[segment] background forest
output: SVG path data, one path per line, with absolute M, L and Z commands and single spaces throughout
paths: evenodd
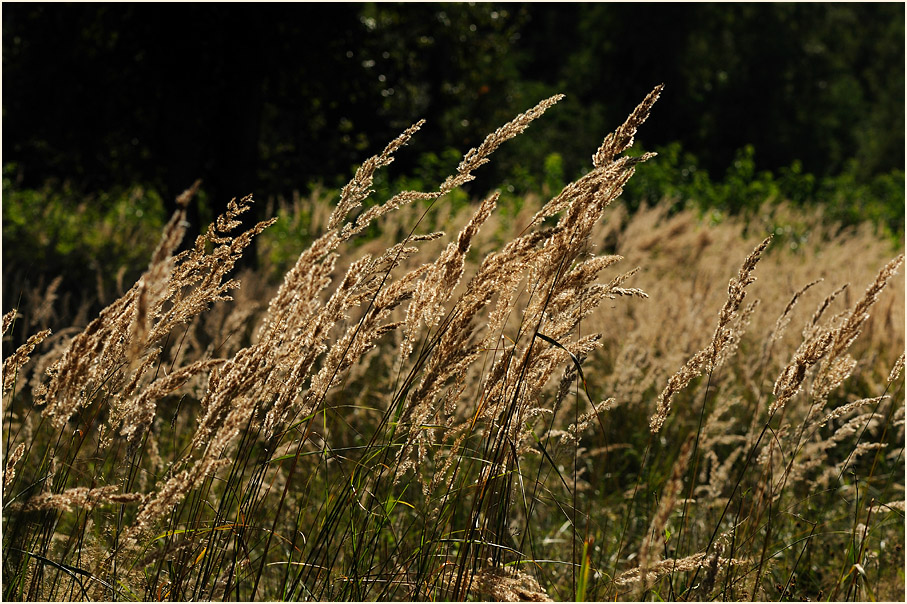
M 631 207 L 669 197 L 678 205 L 722 212 L 753 211 L 767 199 L 823 206 L 830 217 L 851 224 L 867 219 L 894 236 L 903 230 L 904 108 L 904 7 L 900 4 L 442 4 L 309 4 L 257 7 L 228 6 L 64 5 L 21 3 L 3 8 L 3 220 L 4 279 L 65 274 L 64 291 L 127 265 L 129 277 L 136 277 L 176 196 L 199 177 L 204 183 L 189 215 L 196 233 L 233 198 L 253 192 L 260 203 L 307 196 L 317 186 L 336 189 L 348 179 L 355 165 L 417 119 L 427 119 L 423 132 L 382 176 L 393 190 L 430 183 L 451 171 L 460 156 L 500 123 L 553 93 L 568 95 L 556 114 L 534 126 L 540 141 L 516 139 L 464 189 L 466 198 L 478 198 L 497 186 L 506 195 L 555 190 L 587 169 L 590 147 L 656 83 L 667 85 L 661 106 L 634 148 L 661 152 L 628 186 L 623 201 Z M 94 232 L 103 223 L 122 234 Z M 148 237 L 134 238 L 135 229 L 147 229 Z
M 904 4 L 426 4 L 158 5 L 5 3 L 3 9 L 2 597 L 3 601 L 512 600 L 606 601 L 899 600 L 904 598 Z

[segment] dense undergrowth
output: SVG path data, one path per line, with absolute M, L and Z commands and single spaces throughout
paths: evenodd
M 6 164 L 3 173 L 3 226 L 4 280 L 8 290 L 18 292 L 57 275 L 66 275 L 60 291 L 85 295 L 84 282 L 96 283 L 94 296 L 106 302 L 139 276 L 166 220 L 158 192 L 146 186 L 134 186 L 86 196 L 68 182 L 50 182 L 38 190 L 21 187 L 16 164 Z M 670 203 L 672 213 L 687 210 L 714 224 L 734 216 L 749 220 L 768 213 L 779 215 L 772 229 L 796 244 L 810 236 L 809 229 L 794 213 L 777 211 L 788 206 L 805 210 L 821 207 L 826 220 L 845 228 L 871 224 L 879 237 L 890 239 L 894 250 L 902 246 L 904 234 L 905 183 L 903 170 L 861 178 L 856 162 L 851 162 L 837 175 L 820 176 L 805 172 L 798 161 L 776 173 L 758 169 L 756 151 L 750 146 L 738 150 L 725 173 L 717 176 L 701 168 L 698 159 L 676 143 L 654 149 L 660 160 L 640 165 L 636 175 L 626 184 L 621 202 L 633 212 L 643 204 Z M 269 199 L 258 211 L 260 215 L 282 218 L 262 238 L 276 239 L 265 262 L 277 280 L 317 233 L 310 226 L 316 218 L 312 213 L 323 212 L 323 204 L 309 202 L 310 198 L 329 200 L 338 198 L 341 189 L 330 181 L 308 184 L 309 193 Z M 549 196 L 562 189 L 572 175 L 566 175 L 561 154 L 551 151 L 539 172 L 517 165 L 501 184 L 497 213 L 512 217 L 524 207 L 528 195 Z M 426 190 L 456 168 L 461 156 L 452 148 L 439 153 L 428 152 L 419 157 L 414 173 L 390 177 L 385 170 L 375 175 L 376 197 L 384 199 L 404 190 Z M 470 193 L 458 188 L 447 195 L 444 210 L 462 211 L 472 203 Z M 204 224 L 213 218 L 210 200 L 202 192 L 194 201 Z M 383 224 L 372 224 L 363 237 L 382 237 Z M 635 146 L 627 152 L 637 156 L 645 152 Z
M 145 273 L 96 317 L 66 315 L 71 328 L 45 330 L 67 312 L 50 283 L 5 300 L 3 332 L 32 336 L 21 349 L 4 341 L 3 434 L 3 595 L 5 600 L 267 600 L 478 599 L 581 600 L 900 599 L 904 592 L 904 318 L 903 241 L 869 222 L 832 220 L 820 209 L 770 199 L 743 212 L 708 213 L 678 207 L 676 197 L 630 210 L 616 200 L 648 154 L 625 155 L 660 91 L 658 87 L 595 152 L 591 172 L 560 188 L 553 162 L 546 195 L 493 195 L 471 205 L 460 190 L 493 151 L 557 102 L 551 97 L 493 133 L 432 191 L 382 189 L 376 177 L 420 126 L 414 126 L 365 163 L 341 192 L 327 190 L 268 209 L 280 219 L 236 232 L 250 198 L 233 204 L 188 250 L 176 253 L 185 227 L 183 209 L 167 221 L 156 249 L 139 235 L 101 229 L 98 245 L 126 236 L 152 259 Z M 258 238 L 262 267 L 235 275 L 231 270 L 253 236 Z

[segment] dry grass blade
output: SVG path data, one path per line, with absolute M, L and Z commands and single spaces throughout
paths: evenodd
M 601 167 L 609 163 L 619 154 L 631 147 L 637 130 L 646 120 L 652 107 L 660 96 L 664 88 L 662 84 L 655 87 L 637 107 L 624 124 L 613 133 L 608 135 L 593 157 L 593 163 L 594 167 Z
M 20 369 L 29 361 L 32 351 L 51 334 L 51 330 L 47 329 L 39 332 L 29 337 L 28 341 L 17 349 L 15 353 L 6 359 L 4 361 L 2 369 L 3 379 L 3 395 L 5 396 L 12 389 L 16 382 Z
M 632 211 L 616 202 L 638 165 L 654 154 L 625 155 L 663 90 L 658 85 L 596 149 L 589 172 L 545 198 L 499 192 L 466 204 L 451 191 L 469 182 L 502 144 L 522 132 L 563 97 L 547 98 L 490 133 L 431 191 L 377 191 L 380 175 L 423 126 L 419 121 L 363 162 L 343 190 L 314 195 L 278 212 L 306 232 L 305 244 L 287 254 L 286 231 L 265 233 L 262 274 L 231 275 L 242 252 L 273 220 L 239 230 L 252 198 L 233 199 L 189 249 L 177 253 L 193 188 L 183 194 L 140 280 L 89 322 L 31 337 L 4 360 L 3 595 L 6 600 L 128 599 L 185 601 L 614 600 L 636 597 L 671 599 L 818 599 L 857 563 L 866 571 L 858 579 L 883 599 L 902 589 L 903 536 L 904 328 L 898 257 L 868 229 L 841 230 L 797 207 L 784 215 L 726 216 L 715 225 L 669 201 Z M 778 222 L 811 225 L 810 246 L 767 249 Z M 28 330 L 38 316 L 60 318 L 43 280 L 21 312 Z M 814 276 L 872 283 L 859 297 L 843 286 L 821 299 Z M 2 317 L 6 342 L 22 340 L 14 309 Z M 741 266 L 727 250 L 752 250 Z M 716 322 L 702 308 L 720 309 Z M 32 388 L 15 388 L 17 375 Z
M 739 337 L 740 324 L 735 322 L 739 317 L 739 310 L 745 296 L 745 290 L 755 279 L 751 274 L 765 249 L 771 241 L 771 237 L 764 239 L 745 260 L 736 277 L 731 279 L 728 286 L 728 294 L 724 305 L 719 313 L 719 320 L 710 345 L 693 355 L 681 369 L 670 377 L 667 385 L 656 402 L 656 412 L 649 420 L 650 429 L 654 434 L 660 431 L 670 412 L 672 399 L 675 394 L 687 386 L 692 380 L 713 369 L 721 354 L 733 345 Z
M 5 335 L 8 331 L 11 326 L 18 315 L 18 309 L 13 309 L 3 315 L 2 322 L 2 334 Z
M 119 486 L 110 486 L 93 488 L 81 487 L 72 488 L 60 493 L 44 493 L 33 497 L 24 503 L 11 503 L 14 511 L 30 512 L 50 510 L 70 511 L 74 508 L 90 509 L 98 505 L 130 503 L 137 502 L 143 498 L 142 494 L 132 493 L 119 493 Z

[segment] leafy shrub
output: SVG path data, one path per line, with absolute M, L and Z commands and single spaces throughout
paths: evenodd
M 625 197 L 632 208 L 637 208 L 643 202 L 654 203 L 664 198 L 672 199 L 681 207 L 688 206 L 696 208 L 703 213 L 716 212 L 738 214 L 751 217 L 768 205 L 789 202 L 801 207 L 815 206 L 823 208 L 828 219 L 846 227 L 868 222 L 875 225 L 881 234 L 890 238 L 896 243 L 904 234 L 904 172 L 899 170 L 875 176 L 869 181 L 859 178 L 859 165 L 851 160 L 840 174 L 820 177 L 804 172 L 798 161 L 776 174 L 765 170 L 757 172 L 754 147 L 748 145 L 738 151 L 723 178 L 717 181 L 698 166 L 698 161 L 693 155 L 683 152 L 679 143 L 657 148 L 659 161 L 646 163 L 626 189 Z
M 139 187 L 103 192 L 93 196 L 82 196 L 68 183 L 48 183 L 39 190 L 18 188 L 15 178 L 15 165 L 6 165 L 3 174 L 3 244 L 5 284 L 17 290 L 27 281 L 43 275 L 64 275 L 64 289 L 84 291 L 85 283 L 93 283 L 98 277 L 104 281 L 109 291 L 114 288 L 117 274 L 122 267 L 127 267 L 126 283 L 136 278 L 153 251 L 154 234 L 160 232 L 165 222 L 162 202 L 156 192 Z M 19 273 L 19 278 L 8 278 L 8 272 Z M 20 291 L 8 292 L 18 296 Z

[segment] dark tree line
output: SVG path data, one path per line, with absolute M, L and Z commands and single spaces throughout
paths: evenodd
M 547 95 L 565 91 L 568 100 L 535 125 L 532 137 L 514 140 L 474 187 L 490 186 L 518 165 L 541 166 L 546 152 L 559 151 L 570 175 L 585 166 L 601 138 L 657 83 L 666 83 L 666 93 L 641 137 L 646 148 L 678 140 L 710 170 L 722 171 L 739 147 L 754 144 L 760 168 L 776 168 L 800 159 L 807 171 L 825 175 L 841 170 L 848 159 L 856 159 L 865 177 L 904 166 L 904 4 L 357 4 L 234 5 L 230 4 L 20 4 L 3 6 L 3 158 L 15 164 L 22 186 L 37 186 L 48 179 L 66 179 L 87 191 L 140 182 L 156 188 L 169 200 L 199 177 L 213 205 L 253 191 L 259 199 L 300 189 L 317 179 L 333 184 L 349 176 L 351 168 L 420 117 L 429 120 L 425 129 L 393 167 L 401 173 L 419 166 L 420 155 L 452 148 L 465 151 L 498 125 Z

